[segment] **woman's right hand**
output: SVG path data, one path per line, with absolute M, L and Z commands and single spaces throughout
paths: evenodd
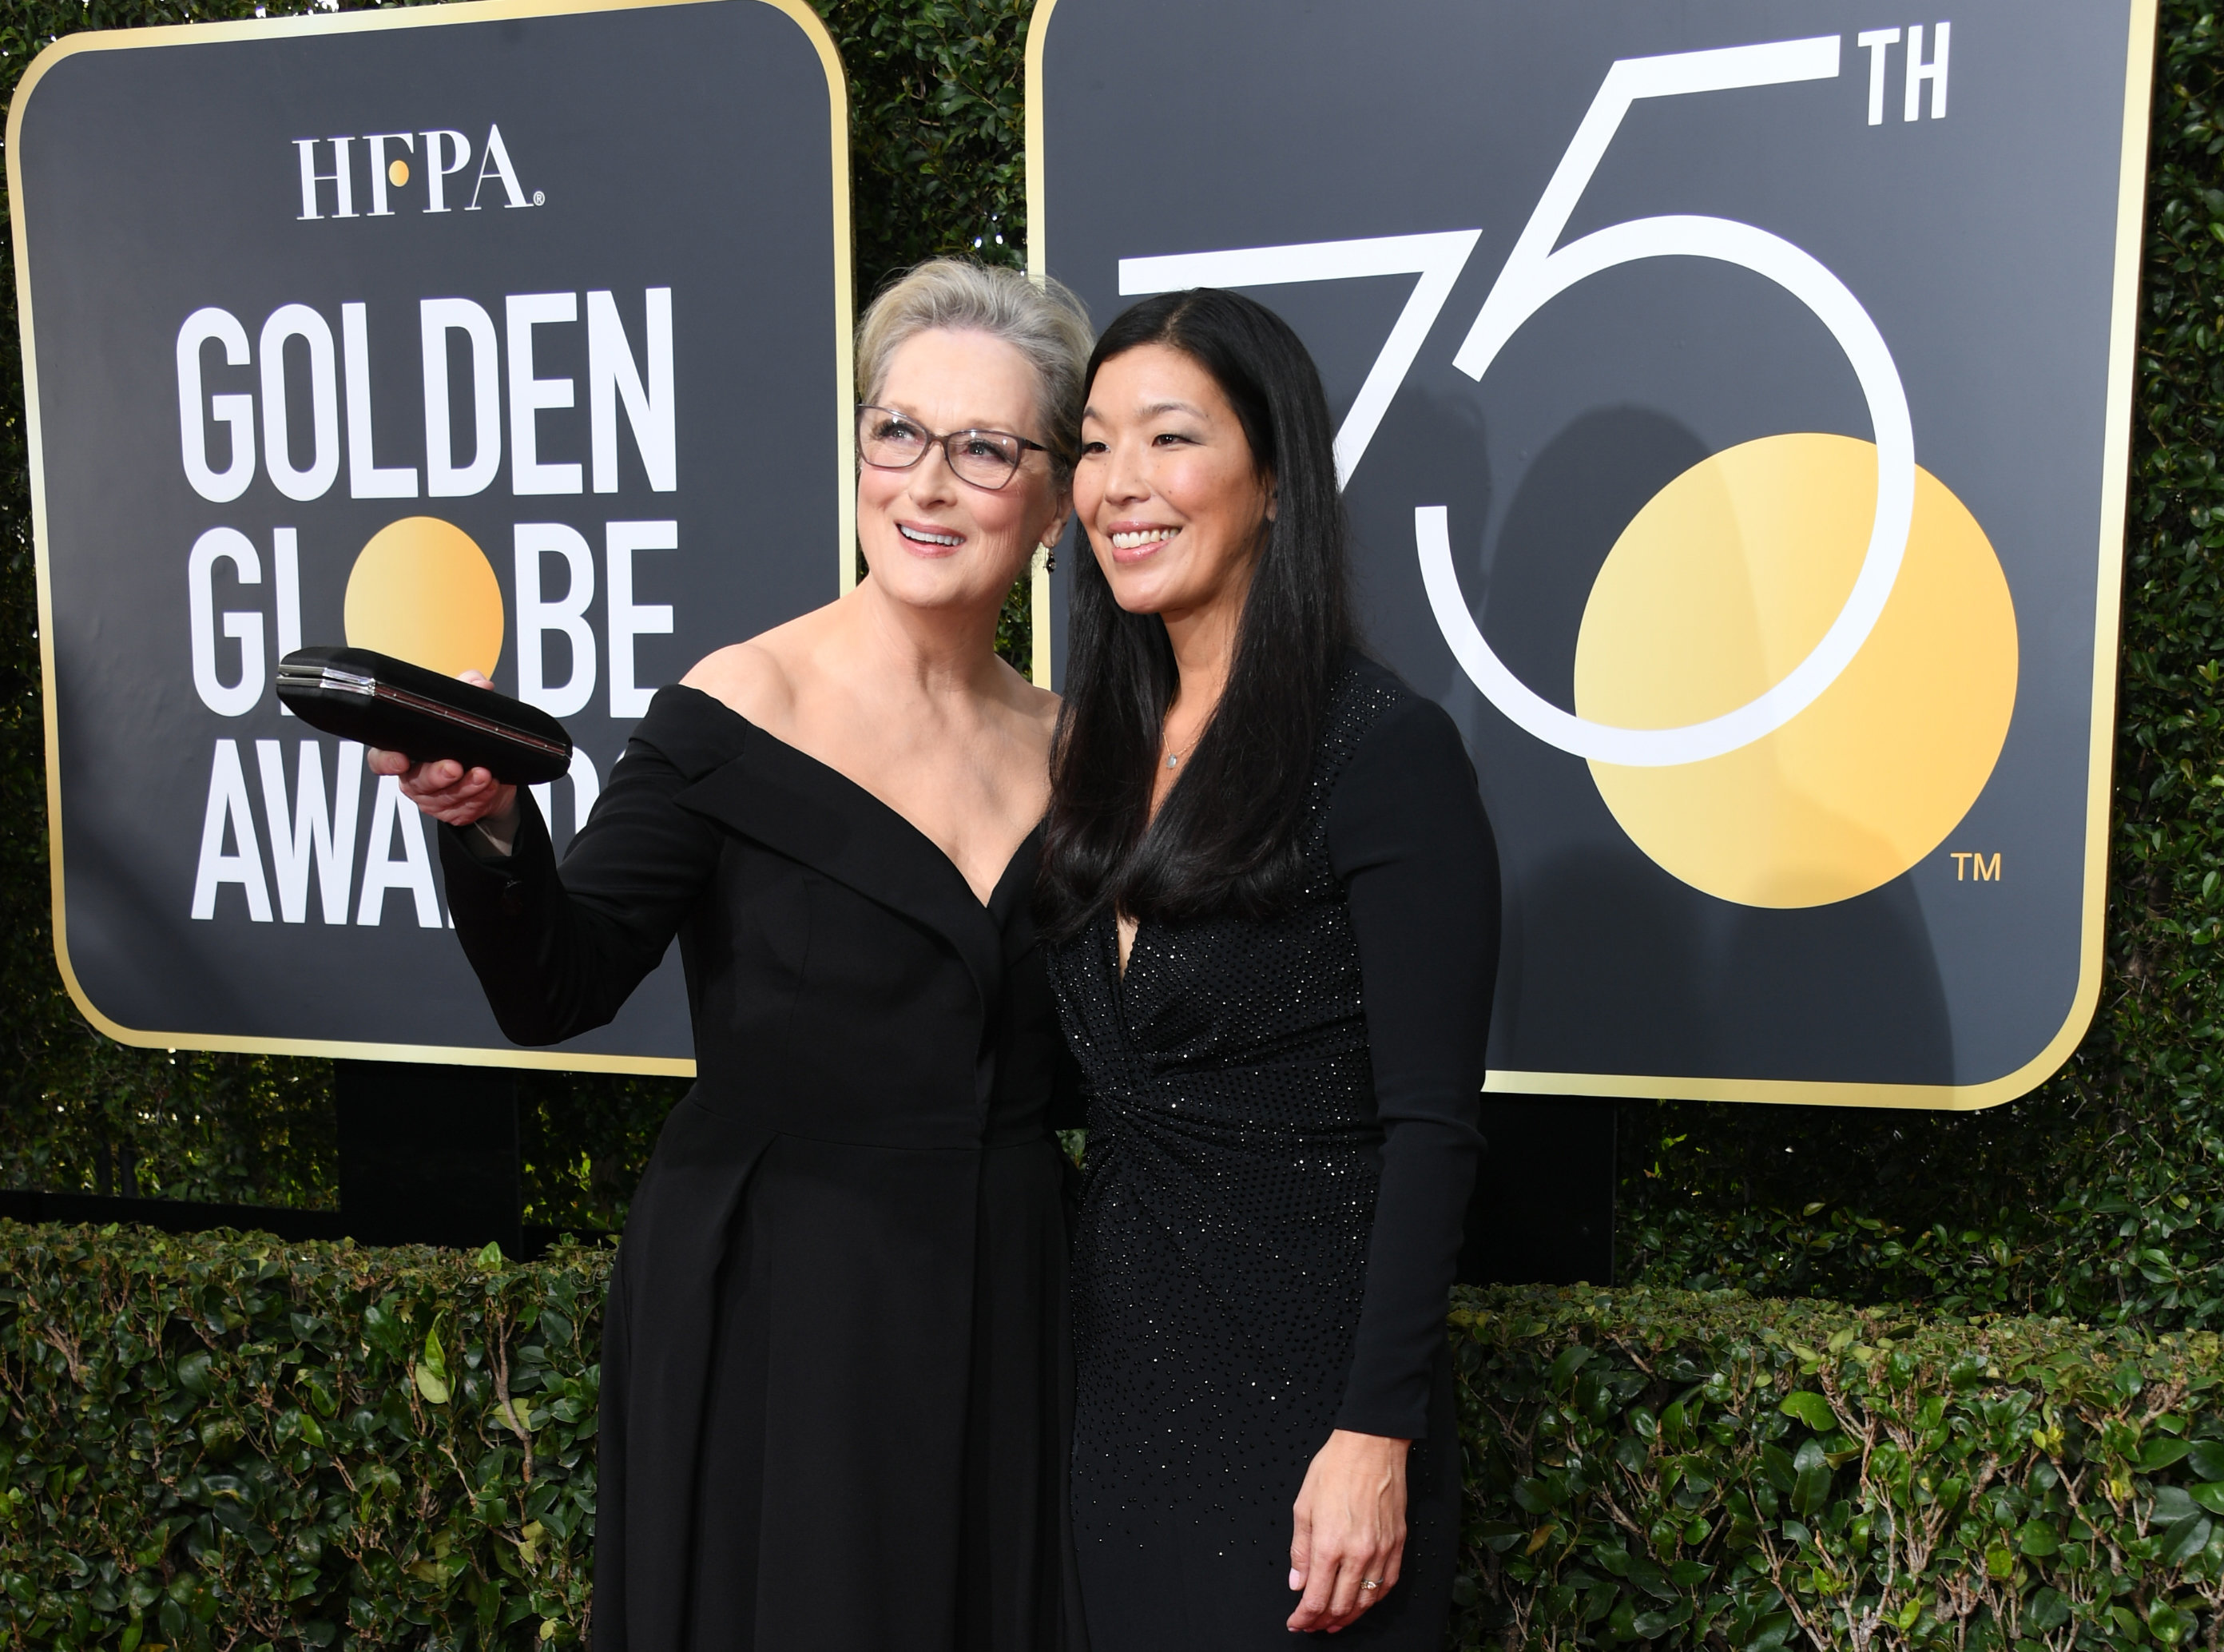
M 372 748 L 366 753 L 370 769 L 379 775 L 399 775 L 401 791 L 425 813 L 458 829 L 481 824 L 491 837 L 505 840 L 512 837 L 519 812 L 515 785 L 496 782 L 488 769 L 476 767 L 467 770 L 452 758 L 417 764 L 404 754 Z
M 499 852 L 509 853 L 519 814 L 515 785 L 496 782 L 487 769 L 476 767 L 467 770 L 452 758 L 416 764 L 405 754 L 373 748 L 367 751 L 367 763 L 373 774 L 400 776 L 400 790 L 423 813 L 460 830 L 477 824 Z M 485 688 L 494 686 L 482 673 L 469 669 L 458 675 L 461 680 Z

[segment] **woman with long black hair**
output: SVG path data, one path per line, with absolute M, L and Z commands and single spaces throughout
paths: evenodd
M 1085 1613 L 1094 1652 L 1231 1652 L 1287 1644 L 1289 1630 L 1351 1631 L 1354 1644 L 1435 1651 L 1444 1636 L 1457 1536 L 1460 1470 L 1444 1321 L 1473 1173 L 1499 927 L 1496 854 L 1466 750 L 1447 715 L 1355 650 L 1330 421 L 1316 370 L 1298 339 L 1272 312 L 1237 294 L 1204 289 L 1146 300 L 1110 326 L 1090 358 L 1074 504 L 1094 554 L 1075 570 L 1068 670 L 1038 892 L 1063 1023 L 1090 1090 L 1086 1182 L 1074 1265 L 1077 1394 L 1072 1498 Z

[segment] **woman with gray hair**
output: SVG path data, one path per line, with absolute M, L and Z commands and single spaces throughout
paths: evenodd
M 607 1022 L 677 936 L 686 972 L 699 1079 L 667 1121 L 629 1212 L 604 1318 L 593 1644 L 603 1652 L 1048 1652 L 1079 1643 L 1066 1522 L 1065 1238 L 1052 1094 L 1062 1046 L 1029 911 L 1057 703 L 993 652 L 1001 599 L 1066 523 L 1089 328 L 1077 301 L 1008 271 L 939 259 L 897 281 L 872 306 L 859 332 L 857 523 L 869 575 L 840 600 L 709 656 L 656 697 L 560 868 L 530 796 L 478 770 L 372 754 L 435 819 L 457 932 L 508 1035 L 547 1045 Z

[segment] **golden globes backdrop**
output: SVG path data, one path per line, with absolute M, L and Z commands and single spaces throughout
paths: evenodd
M 1461 723 L 1496 828 L 1507 899 L 1490 1086 L 1506 1091 L 1968 1107 L 2005 1101 L 2050 1073 L 2081 1035 L 2096 1001 L 2138 233 L 2153 22 L 2152 0 L 1972 0 L 1918 20 L 1861 1 L 1399 1 L 1298 7 L 1274 0 L 1043 0 L 1029 44 L 1031 256 L 1085 296 L 1100 326 L 1135 296 L 1205 283 L 1248 290 L 1288 318 L 1319 359 L 1335 412 L 1369 644 Z
M 579 748 L 570 777 L 540 791 L 560 851 L 651 697 L 702 654 L 835 596 L 849 537 L 847 137 L 841 72 L 828 36 L 800 0 L 614 5 L 494 0 L 483 4 L 73 36 L 47 49 L 23 78 L 8 131 L 41 602 L 55 940 L 65 981 L 94 1024 L 132 1043 L 678 1072 L 692 1068 L 677 959 L 671 956 L 610 1028 L 543 1054 L 504 1041 L 451 934 L 429 831 L 389 781 L 367 776 L 360 749 L 309 731 L 274 699 L 275 661 L 301 644 L 350 642 L 454 673 L 470 668 L 565 720 Z

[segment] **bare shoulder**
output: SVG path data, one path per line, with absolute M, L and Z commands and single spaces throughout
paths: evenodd
M 762 728 L 779 729 L 792 720 L 796 697 L 796 681 L 785 650 L 774 643 L 779 630 L 717 649 L 698 662 L 681 680 L 682 683 L 718 699 L 740 715 Z

